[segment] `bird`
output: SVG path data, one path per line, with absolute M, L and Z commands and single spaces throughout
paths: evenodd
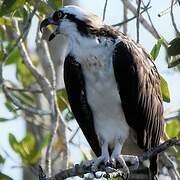
M 163 135 L 163 101 L 160 86 L 160 76 L 152 58 L 143 46 L 113 27 L 104 23 L 100 18 L 93 13 L 77 6 L 69 5 L 56 10 L 52 15 L 46 18 L 41 22 L 40 27 L 41 31 L 49 25 L 55 25 L 55 30 L 49 36 L 49 41 L 53 40 L 58 34 L 66 38 L 66 43 L 64 63 L 64 81 L 71 109 L 78 124 L 92 149 L 97 157 L 93 167 L 97 168 L 102 162 L 106 165 L 111 164 L 116 165 L 118 162 L 123 168 L 123 176 L 126 180 L 129 176 L 129 169 L 123 157 L 124 153 L 130 156 L 136 156 L 146 151 L 159 145 L 161 136 Z M 150 179 L 157 179 L 158 167 L 158 155 L 152 157 L 147 165 L 150 170 Z

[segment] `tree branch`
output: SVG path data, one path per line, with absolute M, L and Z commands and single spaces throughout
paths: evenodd
M 177 34 L 180 35 L 180 31 L 179 31 L 175 22 L 173 11 L 174 0 L 171 0 L 171 9 L 170 13 L 172 22 L 172 24 Z
M 162 152 L 164 153 L 161 153 L 160 157 L 162 162 L 163 162 L 164 165 L 167 169 L 170 176 L 172 180 L 179 180 L 180 178 L 180 176 L 174 164 L 166 152 Z
M 136 17 L 137 19 L 137 14 L 132 17 L 122 21 L 122 22 L 111 25 L 114 27 L 119 26 L 121 26 L 135 19 Z M 146 6 L 146 8 L 142 8 L 144 9 L 139 13 L 142 14 L 147 10 L 151 8 L 151 6 Z M 126 10 L 127 12 L 127 8 L 125 5 L 124 7 Z
M 26 111 L 30 113 L 41 115 L 50 115 L 50 112 L 39 109 L 29 105 L 24 104 L 21 102 L 14 96 L 10 93 L 9 93 L 8 89 L 7 89 L 5 84 L 3 82 L 2 87 L 3 91 L 5 94 L 7 99 L 8 99 L 16 106 L 22 110 Z
M 106 12 L 106 11 L 108 0 L 105 0 L 105 3 L 103 13 L 103 22 L 105 20 Z
M 152 36 L 153 35 L 155 38 L 160 39 L 162 37 L 159 33 L 158 34 L 156 30 L 155 32 L 155 30 L 142 15 L 140 15 L 139 20 L 146 30 L 148 30 Z M 131 2 L 128 1 L 130 0 L 122 0 L 122 1 L 125 7 L 126 6 L 136 17 L 137 12 L 136 9 Z M 167 45 L 168 43 L 164 41 L 163 45 L 167 48 Z
M 136 42 L 139 43 L 139 30 L 140 26 L 138 25 L 140 25 L 139 21 L 140 17 L 140 12 L 141 4 L 141 0 L 138 0 L 137 14 L 136 26 L 137 32 L 136 31 L 137 35 L 137 39 Z
M 88 173 L 92 173 L 91 166 L 92 160 L 88 161 L 85 161 L 83 164 L 79 165 L 75 165 L 75 167 L 63 170 L 60 172 L 49 178 L 46 178 L 44 175 L 41 179 L 43 173 L 42 168 L 39 172 L 39 180 L 60 180 L 65 179 L 70 177 L 79 176 L 83 176 L 83 175 Z M 143 153 L 142 155 L 138 156 L 137 157 L 140 163 L 141 163 L 146 160 L 149 159 L 155 155 L 160 153 L 168 149 L 169 147 L 174 146 L 180 146 L 180 140 L 177 139 L 177 138 L 173 138 L 168 140 L 156 147 L 148 151 Z M 115 172 L 116 173 L 119 168 L 119 170 L 121 170 L 119 166 L 118 169 L 113 169 L 115 168 L 106 167 L 103 165 L 101 165 L 97 171 L 107 172 L 110 174 Z M 128 166 L 131 167 L 128 163 L 129 163 L 125 157 L 127 156 L 125 155 L 124 154 L 124 158 Z

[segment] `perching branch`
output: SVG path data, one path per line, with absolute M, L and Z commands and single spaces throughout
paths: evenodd
M 92 173 L 91 166 L 92 159 L 91 161 L 87 161 L 80 165 L 75 165 L 75 167 L 63 170 L 53 176 L 49 178 L 46 178 L 42 170 L 43 169 L 40 169 L 39 174 L 39 180 L 60 180 L 65 179 L 71 177 L 78 176 L 82 176 L 88 173 Z M 180 140 L 176 139 L 178 138 L 174 138 L 168 140 L 156 147 L 148 151 L 143 153 L 142 155 L 138 156 L 137 157 L 140 163 L 141 163 L 146 160 L 149 159 L 155 155 L 159 154 L 159 153 L 163 152 L 172 146 L 180 146 Z M 96 171 L 108 172 L 110 174 L 118 171 L 117 170 L 117 169 L 106 167 L 103 165 L 99 167 L 100 168 Z M 124 158 L 127 164 L 127 166 L 129 162 Z M 118 167 L 119 169 L 122 167 Z M 123 156 L 126 157 L 126 155 Z M 43 174 L 44 176 L 41 175 Z

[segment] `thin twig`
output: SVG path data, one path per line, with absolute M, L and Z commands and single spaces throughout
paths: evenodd
M 151 25 L 152 24 L 149 24 L 145 18 L 144 18 L 141 14 L 139 19 L 141 23 L 145 28 L 146 29 L 151 33 L 149 34 L 151 34 L 156 38 L 158 39 L 162 37 L 162 35 L 161 35 L 155 31 Z M 131 3 L 131 2 L 128 1 L 130 0 L 122 0 L 123 4 L 135 15 L 137 14 L 136 9 Z M 167 49 L 168 44 L 167 46 L 168 43 L 164 41 L 163 44 Z
M 158 39 L 162 38 L 162 37 L 157 30 L 154 25 L 148 10 L 147 8 L 146 13 L 147 15 L 151 26 L 158 37 Z M 166 49 L 168 47 L 168 43 L 166 42 L 164 38 L 162 39 L 164 39 L 163 43 Z M 142 3 L 145 9 L 146 6 L 142 0 Z M 150 0 L 148 4 L 150 4 L 151 0 Z
M 42 90 L 37 89 L 23 88 L 10 87 L 6 86 L 6 88 L 10 91 L 24 92 L 24 93 L 28 92 L 26 93 L 42 93 Z
M 106 12 L 106 11 L 108 0 L 105 0 L 105 3 L 103 11 L 103 22 L 105 20 Z
M 126 22 L 127 22 L 128 18 L 128 12 L 127 7 L 123 6 L 123 21 Z M 127 23 L 124 23 L 123 26 L 123 33 L 126 34 L 127 34 Z
M 30 113 L 41 115 L 50 115 L 50 112 L 42 110 L 39 109 L 28 105 L 24 104 L 21 102 L 15 97 L 10 93 L 9 92 L 4 83 L 2 86 L 3 91 L 5 94 L 7 98 L 8 99 L 16 106 L 22 110 L 26 111 Z
M 93 161 L 91 160 L 89 161 L 83 162 L 83 164 L 81 165 L 75 165 L 75 167 L 64 170 L 58 173 L 52 177 L 44 179 L 40 179 L 39 177 L 39 180 L 60 180 L 65 179 L 71 177 L 78 176 L 82 176 L 87 173 L 91 173 L 92 172 L 91 167 Z M 145 152 L 137 157 L 141 163 L 146 160 L 149 159 L 155 155 L 160 153 L 168 149 L 169 147 L 174 146 L 180 146 L 180 140 L 174 138 L 166 141 L 158 146 L 154 148 L 149 150 L 150 151 Z M 110 173 L 117 172 L 117 169 L 106 167 L 102 165 L 102 166 L 99 167 L 97 171 L 107 172 Z M 126 162 L 128 166 L 128 162 L 126 160 Z M 126 155 L 123 156 L 126 157 Z M 117 167 L 120 168 L 122 167 Z
M 171 0 L 171 11 L 170 11 L 172 23 L 175 30 L 178 35 L 180 35 L 180 31 L 179 31 L 175 22 L 173 11 L 174 0 Z
M 78 127 L 73 134 L 69 140 L 69 143 L 74 143 L 72 142 L 74 138 L 78 132 L 80 128 L 81 127 Z
M 36 11 L 41 1 L 36 0 L 36 2 L 34 6 L 34 8 L 30 14 L 26 22 L 25 26 L 24 26 L 21 34 L 19 35 L 14 44 L 5 55 L 3 58 L 3 62 L 5 63 L 5 62 L 11 54 L 13 51 L 18 45 L 21 40 L 24 41 L 24 38 L 25 40 L 27 36 L 30 28 L 32 19 L 35 14 Z M 14 21 L 17 21 L 17 19 L 14 19 Z
M 170 115 L 171 114 L 175 113 L 180 112 L 180 105 L 176 105 L 178 106 L 174 106 L 165 110 L 164 113 L 164 117 L 166 117 Z
M 46 164 L 48 171 L 48 176 L 51 176 L 52 166 L 52 160 L 51 158 L 52 154 L 52 150 L 55 139 L 59 125 L 60 123 L 62 127 L 64 125 L 65 125 L 63 117 L 61 113 L 58 109 L 57 97 L 56 90 L 56 77 L 55 68 L 53 62 L 49 53 L 49 50 L 46 42 L 44 40 L 42 43 L 44 49 L 46 53 L 46 57 L 50 72 L 49 73 L 49 77 L 51 84 L 52 88 L 53 88 L 51 96 L 52 96 L 51 99 L 50 103 L 51 115 L 52 123 L 51 134 L 50 141 L 47 148 L 46 153 Z
M 134 17 L 128 18 L 129 19 L 123 21 L 119 23 L 114 24 L 112 25 L 113 27 L 120 26 L 121 26 L 128 23 L 129 22 L 135 19 L 136 19 L 137 15 L 137 14 L 133 16 Z M 148 7 L 143 9 L 140 13 L 141 14 L 143 14 L 146 10 L 151 8 L 151 6 Z M 124 7 L 125 7 L 125 6 L 124 5 Z
M 141 0 L 138 0 L 137 14 L 136 27 L 137 38 L 136 42 L 139 43 L 139 31 L 140 25 L 139 27 L 140 23 L 139 22 L 140 14 Z
M 167 14 L 171 11 L 171 7 L 169 7 L 159 13 L 158 16 L 159 17 L 161 17 Z M 175 6 L 179 6 L 180 4 L 179 5 L 178 0 L 176 0 L 173 5 L 175 8 Z
M 168 121 L 170 121 L 175 119 L 180 120 L 180 114 L 176 114 L 178 115 L 173 115 L 175 116 L 165 118 L 166 123 Z

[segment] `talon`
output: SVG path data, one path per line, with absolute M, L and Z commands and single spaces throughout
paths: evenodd
M 105 163 L 105 166 L 108 167 L 113 167 L 113 166 L 112 162 L 109 161 Z
M 115 166 L 116 168 L 116 164 L 119 163 L 122 167 L 121 171 L 120 169 L 122 176 L 122 177 L 124 180 L 128 179 L 130 172 L 128 166 L 126 164 L 125 159 L 124 161 L 123 156 L 119 155 L 112 155 L 111 160 Z
M 116 168 L 116 161 L 113 157 L 111 160 L 111 164 L 113 168 Z
M 101 174 L 102 175 L 97 175 L 96 172 L 92 172 L 94 177 L 97 179 L 101 179 L 103 175 Z

